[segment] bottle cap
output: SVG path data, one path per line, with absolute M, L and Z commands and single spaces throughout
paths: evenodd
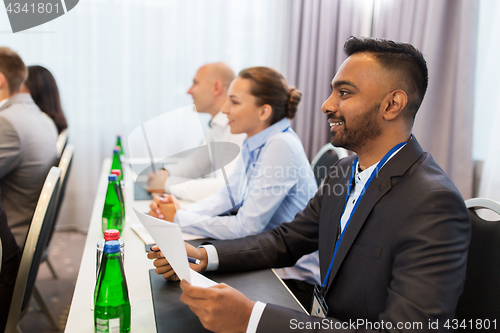
M 106 253 L 110 254 L 117 253 L 120 251 L 120 244 L 118 241 L 114 240 L 110 241 L 106 241 L 104 248 L 104 253 Z
M 121 176 L 121 170 L 117 169 L 113 169 L 112 171 L 111 169 L 111 174 L 117 175 L 118 177 Z
M 106 241 L 117 240 L 120 238 L 120 234 L 119 230 L 115 229 L 109 229 L 104 232 L 104 238 Z
M 110 174 L 108 177 L 108 181 L 117 181 L 117 175 L 113 174 Z
M 121 139 L 121 135 L 118 134 L 117 137 L 119 139 Z

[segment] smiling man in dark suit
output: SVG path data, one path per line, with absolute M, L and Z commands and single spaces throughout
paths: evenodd
M 186 281 L 181 281 L 182 299 L 200 319 L 205 328 L 215 331 L 278 332 L 289 331 L 349 331 L 354 332 L 395 331 L 442 332 L 446 321 L 453 318 L 456 305 L 463 288 L 470 233 L 469 217 L 461 195 L 448 177 L 428 153 L 424 151 L 411 133 L 415 116 L 425 94 L 428 80 L 427 66 L 422 54 L 411 45 L 385 40 L 350 37 L 344 47 L 348 58 L 340 67 L 332 82 L 332 94 L 321 107 L 330 124 L 333 144 L 356 152 L 356 156 L 345 157 L 334 166 L 324 184 L 302 212 L 298 213 L 293 221 L 268 232 L 236 240 L 215 242 L 202 248 L 187 247 L 188 255 L 201 259 L 203 264 L 191 267 L 199 271 L 207 268 L 227 272 L 293 265 L 301 256 L 319 249 L 322 284 L 316 289 L 312 316 L 270 304 L 251 301 L 237 291 L 223 284 L 207 289 L 190 286 Z M 149 258 L 156 258 L 157 272 L 169 278 L 175 274 L 158 253 L 150 253 Z

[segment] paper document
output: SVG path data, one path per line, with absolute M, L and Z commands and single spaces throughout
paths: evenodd
M 203 239 L 207 237 L 195 235 L 188 233 L 182 232 L 183 239 L 186 241 L 188 240 L 192 240 Z
M 191 269 L 190 268 L 191 274 L 191 284 L 195 286 L 208 288 L 209 287 L 217 285 L 218 283 Z
M 154 240 L 145 228 L 143 224 L 137 223 L 133 224 L 129 224 L 130 228 L 139 236 L 144 243 L 144 244 L 149 245 L 155 244 Z
M 217 283 L 190 269 L 180 226 L 176 224 L 159 219 L 143 213 L 134 208 L 134 210 L 139 219 L 158 246 L 180 279 L 184 279 L 194 286 L 205 287 L 209 287 L 217 284 Z
M 129 225 L 132 230 L 139 236 L 146 245 L 151 245 L 156 244 L 154 240 L 145 228 L 143 224 L 137 223 L 132 224 L 130 223 Z M 184 240 L 191 240 L 202 239 L 206 237 L 194 235 L 187 233 L 182 232 L 182 236 Z

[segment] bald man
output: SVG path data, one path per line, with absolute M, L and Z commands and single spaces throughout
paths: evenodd
M 205 154 L 195 152 L 163 171 L 150 174 L 148 182 L 149 191 L 157 193 L 170 192 L 170 186 L 183 182 L 183 186 L 176 187 L 173 194 L 182 199 L 190 201 L 197 201 L 218 191 L 226 185 L 221 171 L 211 172 L 223 166 L 218 164 L 218 159 L 224 159 L 221 152 L 211 151 L 213 161 Z M 245 134 L 231 134 L 227 116 L 220 111 L 227 98 L 227 91 L 230 84 L 235 77 L 234 71 L 226 64 L 218 62 L 206 64 L 199 68 L 187 93 L 191 95 L 197 112 L 210 114 L 212 118 L 210 122 L 210 128 L 205 136 L 207 144 L 213 142 L 225 142 L 234 143 L 241 147 L 242 143 L 246 136 Z M 232 172 L 231 166 L 225 168 L 227 174 Z M 198 178 L 202 175 L 208 175 L 202 178 Z

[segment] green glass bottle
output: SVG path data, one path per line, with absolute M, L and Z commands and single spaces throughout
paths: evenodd
M 121 174 L 118 178 L 119 182 L 123 180 L 123 171 L 121 163 L 120 154 L 120 147 L 116 146 L 113 150 L 113 156 L 111 170 L 120 170 Z
M 96 333 L 124 333 L 130 331 L 130 318 L 131 310 L 126 281 L 120 251 L 120 243 L 117 241 L 106 241 L 104 248 L 104 252 L 95 289 L 94 324 Z
M 115 146 L 121 147 L 120 148 L 121 150 L 120 155 L 124 156 L 124 152 L 123 147 L 121 140 L 121 136 L 119 135 L 117 135 L 117 138 Z
M 121 182 L 117 180 L 116 183 L 117 187 L 117 191 L 119 198 L 120 201 L 122 205 L 123 211 L 123 215 L 125 218 L 125 209 L 124 192 L 122 182 Z M 121 174 L 121 172 L 122 171 L 113 169 L 111 172 L 111 174 L 113 174 L 117 176 L 118 178 Z
M 108 176 L 108 185 L 102 216 L 102 230 L 103 232 L 109 229 L 115 229 L 119 230 L 121 235 L 124 224 L 124 209 L 120 200 L 118 192 L 119 186 L 117 183 L 117 176 L 112 174 Z

